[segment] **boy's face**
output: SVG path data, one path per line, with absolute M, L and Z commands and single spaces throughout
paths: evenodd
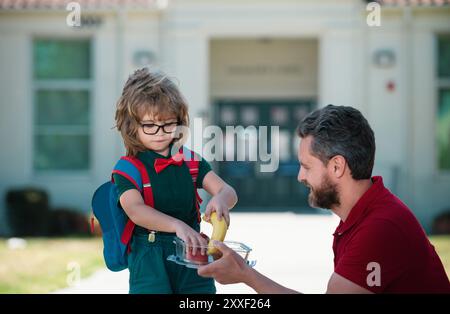
M 173 136 L 177 126 L 177 122 L 178 122 L 176 117 L 170 117 L 163 120 L 156 119 L 153 114 L 145 114 L 140 122 L 141 126 L 139 127 L 138 134 L 138 138 L 143 145 L 148 149 L 152 150 L 158 153 L 165 151 L 173 140 Z M 164 126 L 164 131 L 163 128 L 163 124 Z

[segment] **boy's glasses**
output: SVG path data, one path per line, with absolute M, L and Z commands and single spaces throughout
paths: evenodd
M 173 122 L 164 124 L 163 125 L 153 124 L 142 123 L 141 126 L 143 128 L 143 132 L 148 135 L 154 135 L 158 133 L 161 127 L 163 131 L 163 132 L 167 134 L 170 134 L 174 132 L 179 124 L 178 120 L 177 122 Z

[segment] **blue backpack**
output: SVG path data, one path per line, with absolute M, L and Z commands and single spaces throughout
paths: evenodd
M 119 206 L 119 198 L 118 191 L 111 174 L 111 180 L 98 187 L 93 196 L 92 201 L 92 210 L 101 227 L 104 247 L 103 252 L 105 263 L 108 269 L 112 271 L 120 271 L 128 268 L 128 258 L 127 256 L 131 249 L 130 243 L 135 225 L 127 216 L 123 209 Z M 143 196 L 144 201 L 146 205 L 154 208 L 154 202 L 150 179 L 143 163 L 135 157 L 122 156 L 113 169 L 112 174 L 119 174 L 123 176 L 133 183 Z M 198 220 L 200 223 L 200 204 L 202 201 L 198 193 L 196 185 L 196 180 L 198 175 L 199 161 L 197 155 L 183 146 L 179 151 L 183 156 L 184 161 L 188 167 L 193 181 L 196 200 L 195 204 L 198 215 Z

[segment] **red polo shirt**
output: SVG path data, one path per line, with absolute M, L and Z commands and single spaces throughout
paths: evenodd
M 373 184 L 355 204 L 345 222 L 341 221 L 334 234 L 333 250 L 334 254 L 334 269 L 336 273 L 357 284 L 375 293 L 450 293 L 450 284 L 442 264 L 434 248 L 430 243 L 423 229 L 411 211 L 398 198 L 385 188 L 381 177 L 372 177 Z

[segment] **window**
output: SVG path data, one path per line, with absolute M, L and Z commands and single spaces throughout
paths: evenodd
M 38 39 L 33 42 L 33 54 L 34 104 L 34 146 L 33 163 L 34 169 L 38 171 L 69 170 L 88 170 L 90 165 L 90 124 L 91 66 L 90 62 L 91 48 L 90 41 L 85 39 L 79 40 Z
M 437 134 L 438 164 L 439 170 L 450 170 L 450 35 L 438 36 L 438 60 L 437 64 L 438 68 L 437 70 L 438 76 L 438 99 L 437 122 L 436 130 Z

